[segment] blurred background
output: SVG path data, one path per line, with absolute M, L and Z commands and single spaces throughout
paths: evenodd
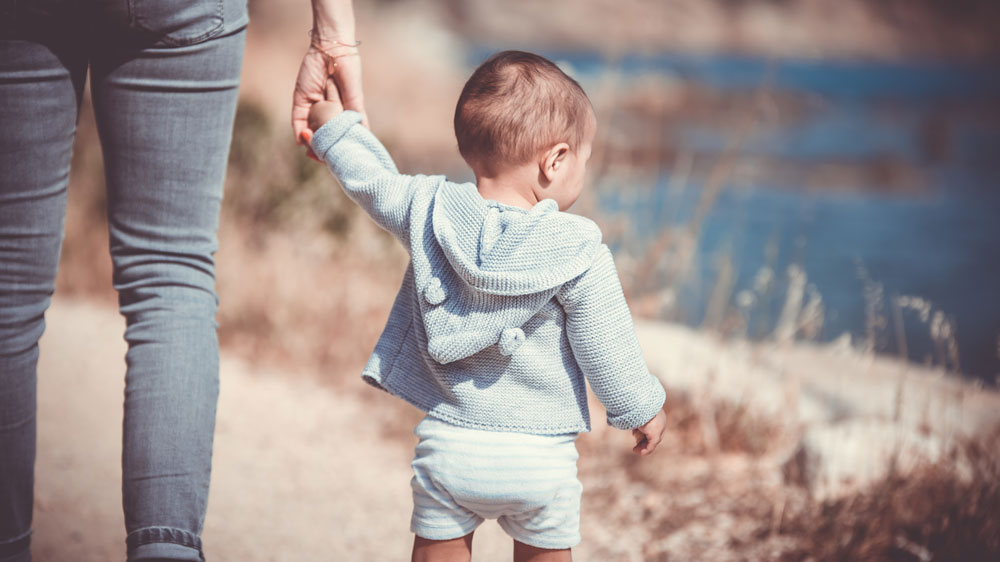
M 998 436 L 1000 352 L 1000 4 L 989 0 L 587 0 L 554 4 L 527 0 L 382 0 L 356 3 L 369 122 L 405 173 L 445 173 L 457 181 L 473 178 L 458 154 L 450 121 L 464 79 L 489 53 L 508 48 L 532 50 L 559 62 L 589 93 L 599 119 L 587 191 L 572 211 L 597 219 L 612 250 L 652 370 L 668 387 L 671 426 L 662 452 L 640 463 L 630 457 L 623 436 L 599 427 L 580 441 L 585 498 L 583 560 L 996 560 L 1000 553 Z M 346 200 L 327 171 L 296 148 L 289 123 L 291 93 L 312 20 L 306 0 L 254 0 L 217 254 L 223 353 L 293 380 L 311 379 L 340 401 L 377 401 L 388 439 L 405 450 L 417 414 L 400 402 L 373 398 L 357 376 L 381 330 L 407 262 L 406 252 Z M 113 308 L 100 149 L 88 104 L 79 120 L 58 296 Z

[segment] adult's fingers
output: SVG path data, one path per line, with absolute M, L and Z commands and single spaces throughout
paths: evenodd
M 292 99 L 291 124 L 297 143 L 302 144 L 301 138 L 302 132 L 308 128 L 308 116 L 312 103 L 324 100 L 327 78 L 326 62 L 321 53 L 311 50 L 305 54 L 297 76 Z
M 359 56 L 346 56 L 338 59 L 334 76 L 340 99 L 345 109 L 356 111 L 362 114 L 364 126 L 367 126 L 367 118 L 364 106 L 364 98 L 362 84 L 361 61 Z
M 315 154 L 311 148 L 311 141 L 313 134 L 311 130 L 307 128 L 301 134 L 297 136 L 297 140 L 298 144 L 306 147 L 306 153 L 307 157 L 321 163 L 323 161 Z
M 303 146 L 306 144 L 303 137 L 303 133 L 308 130 L 308 108 L 303 112 L 293 109 L 292 122 L 292 127 L 295 138 L 298 145 Z
M 344 111 L 344 106 L 341 97 L 341 95 L 334 76 L 330 76 L 326 81 L 325 92 L 325 100 L 334 104 L 334 106 L 339 111 Z

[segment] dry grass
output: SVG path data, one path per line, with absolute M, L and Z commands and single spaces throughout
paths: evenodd
M 778 466 L 733 444 L 713 453 L 704 451 L 695 419 L 698 414 L 685 403 L 674 400 L 675 410 L 661 450 L 644 460 L 630 454 L 622 441 L 608 435 L 580 438 L 580 474 L 585 483 L 584 532 L 588 545 L 601 561 L 667 561 L 671 560 L 734 561 L 915 561 L 988 561 L 1000 557 L 1000 452 L 997 432 L 962 444 L 949 461 L 925 468 L 905 478 L 893 474 L 854 495 L 828 503 L 812 501 L 807 490 L 787 480 Z M 746 425 L 720 426 L 720 443 L 736 444 L 746 441 Z
M 891 474 L 874 488 L 852 497 L 828 504 L 807 506 L 803 513 L 787 520 L 780 532 L 800 538 L 800 546 L 785 554 L 783 560 L 837 561 L 842 560 L 877 561 L 994 561 L 1000 558 L 1000 453 L 997 447 L 1000 437 L 999 429 L 980 439 L 963 443 L 956 451 L 953 464 L 930 466 L 906 478 Z
M 392 238 L 368 222 L 337 186 L 335 179 L 320 165 L 309 160 L 257 105 L 243 101 L 238 109 L 228 175 L 227 197 L 223 213 L 217 269 L 218 290 L 221 296 L 219 319 L 221 344 L 227 349 L 256 362 L 263 362 L 288 370 L 321 372 L 328 381 L 359 372 L 383 325 L 405 266 L 405 255 Z
M 716 400 L 708 396 L 694 397 L 684 393 L 671 393 L 666 408 L 668 426 L 672 429 L 667 435 L 665 445 L 669 451 L 686 455 L 705 455 L 721 453 L 745 454 L 754 457 L 762 455 L 773 449 L 782 434 L 782 430 L 773 420 L 765 419 L 753 413 L 747 405 Z
M 263 363 L 290 372 L 316 372 L 327 382 L 354 381 L 371 350 L 386 319 L 405 264 L 376 259 L 354 248 L 333 245 L 319 234 L 272 233 L 263 243 L 256 243 L 235 226 L 222 233 L 222 248 L 217 268 L 218 290 L 222 296 L 219 314 L 220 342 L 224 348 L 256 363 Z

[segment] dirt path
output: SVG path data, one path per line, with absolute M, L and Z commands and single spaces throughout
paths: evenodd
M 339 395 L 304 378 L 256 372 L 236 360 L 223 356 L 212 488 L 204 538 L 209 561 L 407 560 L 412 539 L 408 529 L 410 502 L 409 444 L 383 441 L 372 422 L 381 412 L 351 395 Z M 49 312 L 39 371 L 39 441 L 36 471 L 36 502 L 33 552 L 36 561 L 104 562 L 124 559 L 124 529 L 120 506 L 120 447 L 124 361 L 123 322 L 116 312 L 82 302 L 57 300 Z M 509 560 L 509 541 L 493 523 L 476 532 L 475 554 L 479 560 Z

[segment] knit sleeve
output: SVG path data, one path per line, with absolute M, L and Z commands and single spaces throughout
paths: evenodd
M 664 405 L 665 393 L 662 384 L 649 372 L 636 337 L 633 324 L 610 251 L 606 246 L 602 245 L 590 269 L 563 287 L 557 295 L 566 313 L 566 331 L 575 358 L 595 394 L 606 409 L 608 423 L 617 428 L 627 430 L 634 429 L 650 421 Z
M 339 181 L 347 195 L 367 212 L 376 223 L 406 244 L 406 228 L 413 196 L 422 179 L 426 181 L 427 177 L 400 175 L 388 151 L 369 130 L 360 124 L 362 118 L 359 113 L 347 110 L 332 119 L 314 133 L 311 143 L 313 150 L 328 166 Z

